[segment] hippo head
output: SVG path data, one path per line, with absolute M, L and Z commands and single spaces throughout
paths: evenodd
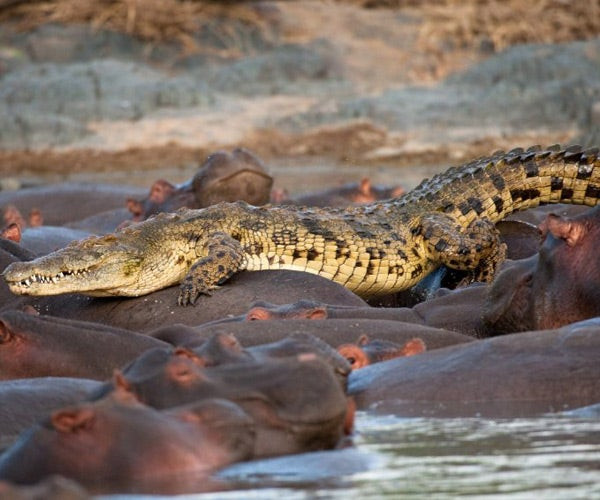
M 596 316 L 600 314 L 600 293 L 598 289 L 598 283 L 600 279 L 600 262 L 598 255 L 597 245 L 600 240 L 600 206 L 571 218 L 549 214 L 540 227 L 545 239 L 539 253 L 539 259 L 533 281 L 533 306 L 535 326 L 538 329 L 556 328 L 563 325 Z

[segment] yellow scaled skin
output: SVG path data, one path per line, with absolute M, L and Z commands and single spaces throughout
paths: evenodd
M 240 270 L 290 269 L 314 273 L 340 283 L 363 297 L 392 293 L 411 287 L 441 264 L 457 269 L 474 270 L 479 278 L 490 279 L 505 253 L 493 224 L 512 212 L 547 203 L 557 202 L 596 205 L 600 196 L 600 160 L 596 150 L 548 148 L 535 148 L 525 151 L 520 149 L 477 160 L 424 181 L 414 190 L 399 198 L 348 209 L 330 209 L 286 207 L 254 207 L 242 202 L 219 204 L 202 210 L 186 210 L 158 216 L 104 237 L 88 239 L 31 262 L 13 263 L 3 273 L 12 293 L 42 295 L 76 292 L 99 296 L 117 295 L 138 296 L 178 283 L 183 283 L 179 304 L 193 303 L 199 294 L 208 292 Z

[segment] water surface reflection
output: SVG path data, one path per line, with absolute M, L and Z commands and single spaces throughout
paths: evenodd
M 550 416 L 537 418 L 495 420 L 475 418 L 445 419 L 379 416 L 359 411 L 357 416 L 354 446 L 329 452 L 312 453 L 237 464 L 222 471 L 218 477 L 228 485 L 228 491 L 191 495 L 179 495 L 177 499 L 225 500 L 243 498 L 279 499 L 320 498 L 377 498 L 384 497 L 421 498 L 452 498 L 462 494 L 478 498 L 527 499 L 534 497 L 580 499 L 600 498 L 600 418 L 596 415 L 589 419 L 570 416 Z M 119 499 L 133 496 L 114 495 L 106 498 Z

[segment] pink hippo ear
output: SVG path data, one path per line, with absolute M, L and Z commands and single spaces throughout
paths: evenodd
M 246 314 L 245 319 L 247 321 L 264 320 L 268 320 L 272 318 L 272 314 L 265 308 L 260 306 L 255 306 L 250 309 Z
M 178 347 L 173 351 L 173 355 L 178 358 L 188 360 L 201 367 L 207 366 L 205 360 L 193 351 L 187 348 L 183 347 Z
M 20 243 L 22 237 L 22 233 L 21 228 L 17 223 L 11 223 L 5 228 L 1 231 L 1 236 L 6 239 L 12 241 L 16 243 Z
M 11 332 L 9 327 L 8 326 L 4 321 L 0 320 L 0 345 L 3 344 L 8 343 L 13 338 L 13 334 Z
M 223 333 L 218 335 L 217 339 L 220 345 L 226 348 L 227 350 L 232 351 L 239 353 L 242 351 L 242 346 L 238 339 L 234 335 L 230 333 Z
M 363 177 L 360 182 L 359 189 L 360 193 L 365 196 L 367 197 L 371 197 L 372 195 L 372 187 L 370 179 L 367 177 Z
M 175 355 L 170 359 L 165 368 L 165 371 L 167 378 L 180 384 L 184 385 L 191 384 L 203 378 L 202 368 L 206 365 L 205 361 L 192 352 L 193 357 L 187 355 L 192 351 L 181 348 L 175 350 Z
M 111 394 L 112 397 L 122 403 L 141 403 L 139 396 L 135 392 L 134 388 L 119 369 L 114 369 L 112 380 L 114 386 L 114 390 Z
M 328 316 L 327 311 L 325 307 L 315 307 L 308 312 L 307 317 L 308 319 L 313 320 L 323 319 L 327 319 Z
M 405 189 L 401 186 L 396 186 L 391 192 L 389 196 L 393 198 L 398 197 L 404 194 L 405 193 Z
M 369 343 L 370 341 L 370 339 L 367 334 L 362 334 L 358 339 L 356 342 L 356 345 L 361 346 L 363 346 Z
M 367 354 L 358 346 L 354 344 L 343 344 L 337 347 L 337 351 L 350 363 L 352 370 L 359 369 L 370 364 Z
M 36 208 L 32 208 L 30 211 L 29 216 L 29 226 L 32 227 L 38 227 L 43 225 L 43 221 L 44 221 L 43 215 L 40 209 Z
M 542 235 L 551 234 L 556 238 L 561 239 L 566 242 L 567 245 L 571 247 L 575 246 L 587 232 L 585 225 L 578 221 L 568 220 L 554 214 L 549 214 L 543 222 L 541 223 L 540 228 Z
M 62 433 L 74 433 L 85 430 L 90 428 L 94 420 L 95 416 L 94 411 L 90 408 L 69 408 L 58 410 L 51 415 L 51 423 L 55 430 Z
M 426 345 L 422 339 L 418 338 L 413 338 L 405 343 L 405 344 L 402 348 L 401 352 L 403 356 L 410 356 L 422 353 L 426 351 Z
M 351 198 L 353 202 L 358 203 L 367 203 L 371 202 L 375 200 L 370 179 L 365 177 L 360 180 L 357 192 Z
M 128 210 L 133 216 L 134 220 L 140 220 L 143 214 L 143 205 L 140 201 L 130 198 L 126 199 L 126 205 Z
M 163 179 L 158 179 L 160 180 L 155 181 L 150 190 L 149 199 L 151 201 L 159 204 L 163 203 L 173 194 L 176 189 L 174 185 Z
M 124 375 L 121 370 L 115 369 L 113 373 L 112 381 L 114 386 L 116 390 L 131 392 L 132 388 L 131 385 Z

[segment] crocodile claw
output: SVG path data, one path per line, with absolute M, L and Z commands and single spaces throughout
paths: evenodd
M 187 283 L 182 283 L 180 293 L 178 299 L 178 305 L 180 306 L 195 305 L 196 299 L 201 295 L 205 295 L 210 296 L 213 294 L 207 289 L 200 289 L 192 285 Z

